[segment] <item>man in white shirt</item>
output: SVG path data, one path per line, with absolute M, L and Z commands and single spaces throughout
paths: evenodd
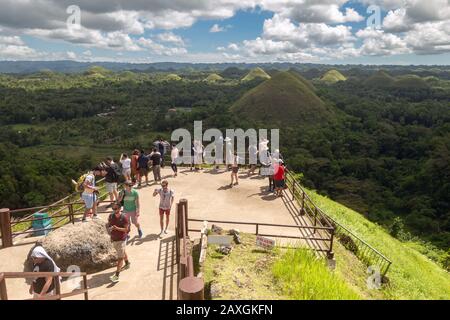
M 174 173 L 174 177 L 178 176 L 177 175 L 177 164 L 179 156 L 179 150 L 176 146 L 175 144 L 172 145 L 171 156 L 171 167 Z
M 81 197 L 85 204 L 85 211 L 81 222 L 85 222 L 88 215 L 93 215 L 93 219 L 97 217 L 97 204 L 96 204 L 98 197 L 98 189 L 95 185 L 95 176 L 99 176 L 102 175 L 103 168 L 98 166 L 92 171 L 88 173 L 84 180 L 83 185 L 83 191 Z

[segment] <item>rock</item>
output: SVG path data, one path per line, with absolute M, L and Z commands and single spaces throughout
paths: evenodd
M 217 252 L 221 253 L 222 254 L 226 255 L 230 254 L 232 250 L 232 246 L 219 246 L 221 247 L 217 248 Z
M 243 287 L 243 285 L 239 279 L 237 277 L 233 276 L 233 280 L 238 287 L 241 288 Z
M 222 290 L 221 286 L 216 282 L 212 282 L 210 288 L 210 292 L 211 298 L 216 298 L 220 297 Z
M 211 232 L 217 234 L 222 234 L 223 228 L 222 228 L 218 226 L 213 224 L 211 228 Z
M 229 232 L 230 235 L 233 235 L 233 238 L 236 244 L 241 244 L 242 242 L 240 237 L 240 233 L 238 229 L 231 229 Z
M 40 242 L 47 252 L 61 269 L 61 271 L 66 271 L 69 266 L 78 266 L 82 272 L 94 273 L 114 266 L 117 260 L 116 256 L 116 252 L 113 246 L 109 235 L 105 226 L 105 222 L 99 219 L 90 221 L 86 223 L 69 224 L 53 231 Z

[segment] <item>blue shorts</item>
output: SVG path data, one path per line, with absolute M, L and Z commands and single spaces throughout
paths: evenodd
M 82 194 L 82 196 L 81 197 L 85 204 L 85 208 L 88 209 L 92 209 L 94 205 L 95 195 L 93 194 Z

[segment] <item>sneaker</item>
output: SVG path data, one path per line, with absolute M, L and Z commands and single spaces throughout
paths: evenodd
M 84 218 L 83 217 L 82 222 L 87 222 L 87 220 L 88 219 Z
M 115 273 L 114 275 L 110 277 L 111 282 L 115 283 L 119 282 L 119 275 L 118 277 Z
M 121 270 L 128 270 L 130 267 L 131 263 L 127 262 L 129 263 L 127 263 L 123 266 Z
M 167 228 L 165 231 L 164 229 L 164 234 L 168 234 Z
M 94 214 L 92 219 L 98 219 L 98 215 L 96 214 Z
M 138 232 L 139 238 L 142 238 L 143 237 L 143 233 L 141 229 L 139 229 Z
M 160 238 L 162 238 L 164 233 L 164 231 L 162 230 L 159 235 Z

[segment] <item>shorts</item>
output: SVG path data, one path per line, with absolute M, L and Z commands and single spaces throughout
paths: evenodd
M 124 211 L 124 213 L 130 222 L 136 225 L 137 223 L 138 225 L 138 216 L 137 216 L 135 211 L 131 212 L 128 212 Z
M 139 174 L 142 176 L 147 176 L 148 174 L 148 168 L 140 168 L 139 170 Z
M 119 259 L 123 259 L 125 256 L 126 241 L 113 241 L 113 246 L 116 251 L 118 260 Z
M 274 180 L 275 188 L 284 188 L 285 184 L 285 181 L 283 180 Z
M 131 175 L 131 168 L 123 168 L 122 173 L 124 176 Z
M 232 167 L 232 172 L 234 173 L 238 173 L 239 169 L 239 167 Z
M 85 208 L 88 209 L 92 209 L 94 205 L 95 194 L 82 194 L 82 196 L 81 197 L 85 204 Z
M 118 188 L 117 183 L 112 183 L 106 182 L 105 185 L 106 187 L 106 191 L 109 193 L 113 193 L 115 190 L 117 193 Z
M 170 215 L 170 209 L 167 209 L 159 208 L 159 213 L 160 215 L 164 215 L 165 214 L 166 216 Z

